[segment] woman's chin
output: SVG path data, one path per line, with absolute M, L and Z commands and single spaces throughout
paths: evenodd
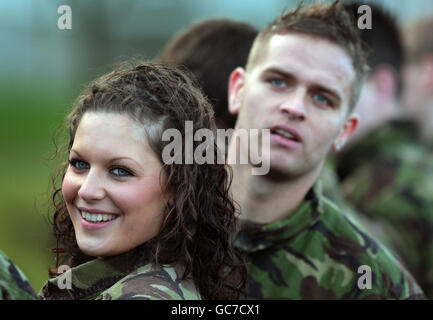
M 98 244 L 92 243 L 88 241 L 82 240 L 78 240 L 77 242 L 78 246 L 83 253 L 89 256 L 99 257 L 110 256 L 108 255 L 113 255 L 107 246 L 102 244 Z

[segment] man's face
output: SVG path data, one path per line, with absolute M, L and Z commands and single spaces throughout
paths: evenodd
M 286 34 L 284 35 L 273 35 L 268 41 L 266 50 L 245 73 L 242 69 L 235 70 L 230 79 L 230 111 L 238 114 L 237 128 L 271 129 L 270 152 L 270 170 L 283 175 L 295 177 L 304 175 L 315 170 L 319 171 L 326 155 L 334 142 L 343 143 L 348 139 L 358 125 L 356 116 L 347 117 L 352 84 L 355 78 L 355 73 L 350 56 L 340 47 L 326 40 L 301 34 Z

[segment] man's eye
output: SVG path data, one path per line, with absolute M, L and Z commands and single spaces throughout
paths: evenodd
M 113 168 L 111 171 L 114 175 L 120 177 L 133 176 L 133 174 L 129 171 L 121 167 L 115 167 L 117 168 Z
M 73 159 L 69 161 L 70 163 L 70 165 L 79 170 L 85 170 L 90 168 L 90 167 L 86 162 L 79 160 Z
M 316 94 L 313 96 L 313 100 L 314 99 L 322 105 L 332 106 L 332 102 L 327 97 L 322 94 Z
M 274 79 L 270 79 L 269 81 L 272 86 L 278 88 L 283 88 L 287 86 L 287 84 L 285 80 L 276 78 L 272 78 Z

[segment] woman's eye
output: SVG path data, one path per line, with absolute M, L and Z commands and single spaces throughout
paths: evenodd
M 111 170 L 111 172 L 116 176 L 121 177 L 132 176 L 133 174 L 127 170 L 123 168 L 119 167 L 117 167 Z
M 70 160 L 70 165 L 79 170 L 85 170 L 90 168 L 90 166 L 85 162 L 80 160 L 76 160 L 72 159 L 74 160 Z

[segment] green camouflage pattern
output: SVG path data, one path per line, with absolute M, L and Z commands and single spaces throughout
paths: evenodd
M 246 298 L 261 299 L 425 299 L 422 291 L 412 277 L 387 249 L 373 239 L 356 221 L 344 214 L 329 200 L 324 197 L 320 190 L 320 181 L 308 193 L 300 208 L 281 221 L 263 225 L 244 222 L 241 227 L 234 243 L 244 254 L 248 267 L 248 276 L 246 288 Z M 363 271 L 364 266 L 370 267 L 370 286 L 364 287 L 369 282 L 364 279 L 367 272 Z
M 374 220 L 390 224 L 399 236 L 393 236 L 391 240 L 394 247 L 429 299 L 433 299 L 433 154 L 416 142 L 416 131 L 414 126 L 406 122 L 398 121 L 377 129 L 338 159 L 338 171 L 344 179 L 341 186 L 344 196 L 358 209 Z
M 5 253 L 0 250 L 0 300 L 33 300 L 38 299 L 38 297 L 24 274 L 8 257 Z
M 364 227 L 366 231 L 378 241 L 379 241 L 389 249 L 395 257 L 399 259 L 399 262 L 404 263 L 393 245 L 394 239 L 399 237 L 397 232 L 390 224 L 383 221 L 375 221 L 356 209 L 350 202 L 345 199 L 341 191 L 337 174 L 335 171 L 335 166 L 331 158 L 324 164 L 321 173 L 320 178 L 323 188 L 323 195 L 330 200 L 347 215 L 351 217 Z
M 117 256 L 108 258 L 92 260 L 70 269 L 63 274 L 49 280 L 45 286 L 41 289 L 40 296 L 44 299 L 67 300 L 71 299 L 78 300 L 88 300 L 92 299 L 101 300 L 201 300 L 200 296 L 195 287 L 192 280 L 181 280 L 182 272 L 182 268 L 169 266 L 159 266 L 152 264 L 147 264 L 136 267 L 131 267 L 135 265 L 124 256 Z M 67 272 L 70 272 L 70 282 L 68 288 L 65 278 Z

